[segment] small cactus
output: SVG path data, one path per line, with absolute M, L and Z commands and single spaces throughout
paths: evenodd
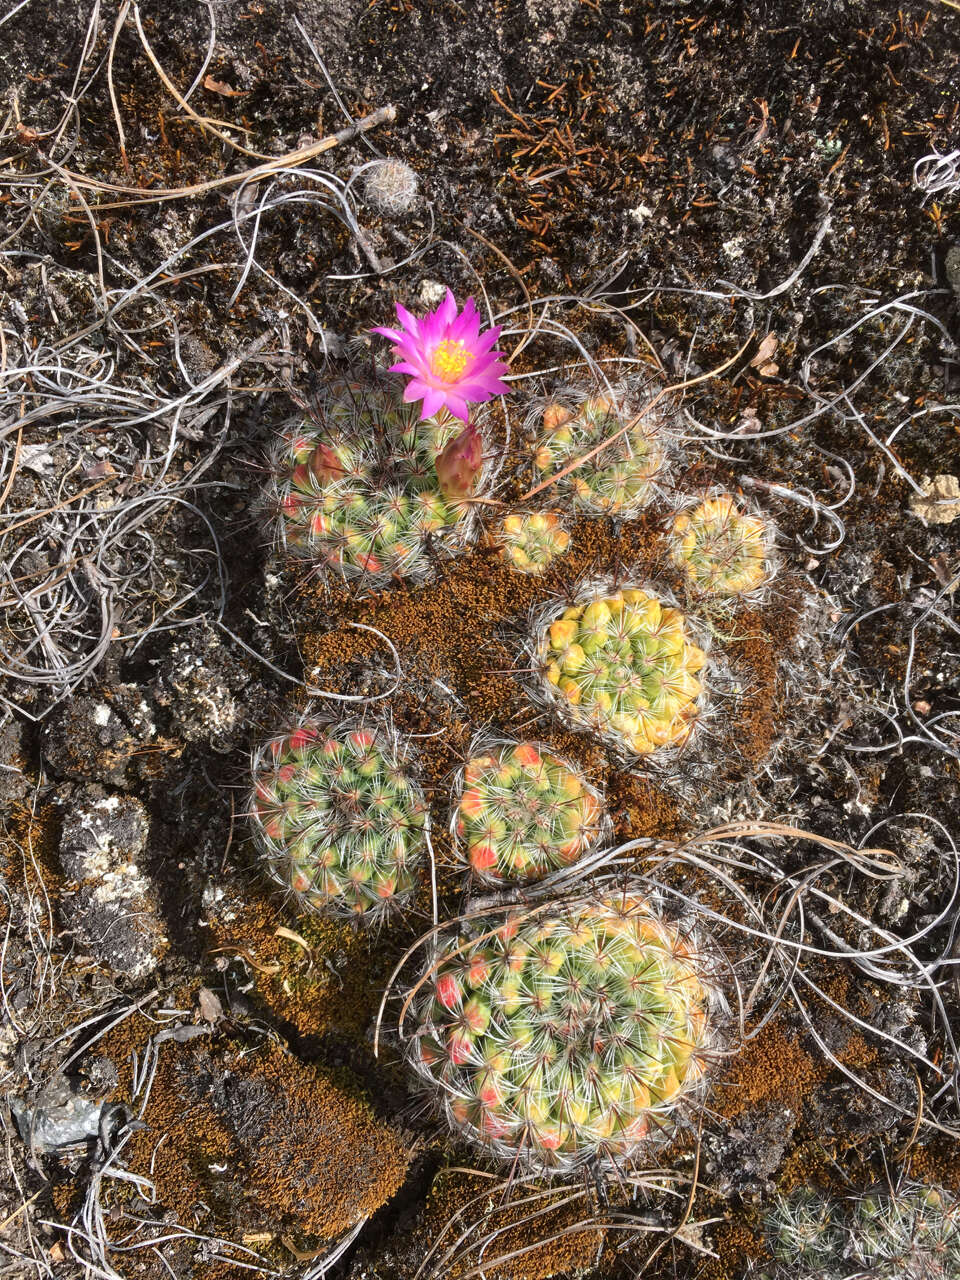
M 789 1196 L 778 1196 L 767 1218 L 767 1235 L 772 1254 L 791 1274 L 798 1273 L 804 1268 L 817 1268 L 843 1256 L 843 1234 L 839 1220 L 838 1205 L 831 1199 L 805 1187 Z
M 547 691 L 558 700 L 565 718 L 575 727 L 593 729 L 618 749 L 645 756 L 663 747 L 681 745 L 690 737 L 699 711 L 704 689 L 697 675 L 707 662 L 705 652 L 689 638 L 684 615 L 645 589 L 625 588 L 605 594 L 600 592 L 548 619 L 538 633 L 536 655 L 542 666 Z
M 418 178 L 414 170 L 404 162 L 393 158 L 386 158 L 371 162 L 363 174 L 363 193 L 366 203 L 378 212 L 388 215 L 398 215 L 409 212 L 414 206 L 418 197 Z
M 496 744 L 473 754 L 462 771 L 459 799 L 451 822 L 457 849 L 481 879 L 490 884 L 532 881 L 575 862 L 599 842 L 605 825 L 599 796 L 576 769 L 538 743 L 524 742 Z
M 886 1187 L 851 1198 L 838 1198 L 804 1189 L 777 1198 L 767 1217 L 767 1239 L 769 1250 L 778 1265 L 760 1269 L 766 1280 L 845 1280 L 849 1277 L 869 1276 L 873 1280 L 956 1280 L 960 1273 L 960 1202 L 937 1186 L 907 1182 L 894 1191 Z
M 730 494 L 722 492 L 706 498 L 691 510 L 679 512 L 674 519 L 672 534 L 674 561 L 685 574 L 689 584 L 696 591 L 707 595 L 726 596 L 744 595 L 762 586 L 770 577 L 770 527 L 760 516 L 743 511 Z
M 479 461 L 468 477 L 465 463 L 460 459 L 457 493 L 449 493 L 438 474 L 440 460 L 464 433 L 463 424 L 445 414 L 421 422 L 418 405 L 404 404 L 400 387 L 378 383 L 349 383 L 342 381 L 330 385 L 316 408 L 315 419 L 298 422 L 284 434 L 275 457 L 275 493 L 283 541 L 290 552 L 346 579 L 362 579 L 370 588 L 385 585 L 394 577 L 420 582 L 431 576 L 437 555 L 452 555 L 470 540 L 475 523 L 470 506 L 462 501 L 479 474 Z
M 378 919 L 402 903 L 415 890 L 417 865 L 422 859 L 428 810 L 421 790 L 403 767 L 395 737 L 385 729 L 374 731 L 358 723 L 341 724 L 333 730 L 308 721 L 263 745 L 254 755 L 252 812 L 255 834 L 268 875 L 294 897 L 301 910 L 328 913 L 356 913 L 368 921 Z
M 503 559 L 512 567 L 525 574 L 534 575 L 542 574 L 554 559 L 566 551 L 570 543 L 570 535 L 562 526 L 560 514 L 553 512 L 534 513 L 525 514 L 516 513 L 507 516 L 500 525 L 497 536 Z
M 632 519 L 654 499 L 656 482 L 664 477 L 667 467 L 666 415 L 656 407 L 633 422 L 645 399 L 650 400 L 649 388 L 636 394 L 623 386 L 605 394 L 562 393 L 536 410 L 540 419 L 534 458 L 534 468 L 541 480 L 549 477 L 632 423 L 628 430 L 596 456 L 556 483 L 561 490 L 570 495 L 575 509 Z
M 849 1225 L 850 1243 L 848 1254 L 880 1280 L 956 1280 L 960 1273 L 960 1202 L 941 1189 L 928 1185 L 916 1183 L 903 1186 L 892 1196 L 886 1190 L 868 1193 L 858 1199 Z
M 569 1170 L 590 1161 L 613 1164 L 673 1132 L 683 1104 L 700 1098 L 716 1033 L 715 1016 L 724 1004 L 696 941 L 675 922 L 664 918 L 650 899 L 624 892 L 557 905 L 534 917 L 514 915 L 475 923 L 475 937 L 452 937 L 438 947 L 414 999 L 418 1026 L 410 1045 L 413 1068 L 441 1091 L 450 1126 L 502 1158 L 536 1169 Z

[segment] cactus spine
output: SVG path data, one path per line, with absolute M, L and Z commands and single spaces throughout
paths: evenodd
M 414 999 L 418 1025 L 410 1047 L 414 1068 L 440 1090 L 450 1125 L 496 1155 L 538 1169 L 568 1171 L 590 1160 L 613 1164 L 672 1132 L 684 1103 L 700 1096 L 715 1035 L 713 1020 L 723 1003 L 696 941 L 675 922 L 665 919 L 650 898 L 621 893 L 554 906 L 533 919 L 514 915 L 478 923 L 473 937 L 452 937 L 438 947 Z
M 457 849 L 480 878 L 490 884 L 537 880 L 559 868 L 571 865 L 598 843 L 605 827 L 599 796 L 578 771 L 538 743 L 497 743 L 474 753 L 463 768 L 459 800 L 451 821 Z
M 843 1249 L 843 1236 L 836 1204 L 816 1191 L 804 1188 L 788 1197 L 779 1196 L 768 1218 L 768 1238 L 774 1257 L 793 1273 L 804 1267 L 815 1268 L 820 1267 L 841 1256 Z
M 321 570 L 377 588 L 397 577 L 420 582 L 431 576 L 436 555 L 453 555 L 470 541 L 475 523 L 470 506 L 463 501 L 480 474 L 479 435 L 473 426 L 468 458 L 457 445 L 464 433 L 463 424 L 445 414 L 420 422 L 418 405 L 404 403 L 399 389 L 385 383 L 331 383 L 315 410 L 315 420 L 299 421 L 283 436 L 274 459 L 274 485 L 283 541 L 292 554 L 313 560 Z M 451 472 L 451 460 L 456 463 L 455 487 L 444 484 L 444 467 Z
M 403 767 L 395 737 L 385 729 L 375 731 L 352 721 L 330 730 L 306 721 L 290 733 L 271 740 L 256 752 L 253 760 L 254 792 L 252 806 L 255 833 L 266 871 L 274 881 L 292 894 L 301 910 L 326 913 L 349 912 L 374 921 L 402 903 L 415 890 L 417 865 L 422 859 L 428 811 L 422 792 Z
M 674 519 L 672 535 L 674 560 L 683 571 L 691 587 L 702 594 L 723 596 L 744 595 L 763 585 L 770 577 L 769 526 L 760 516 L 745 512 L 729 494 L 721 492 L 705 499 L 690 511 L 681 511 Z
M 850 1224 L 850 1255 L 882 1280 L 953 1280 L 960 1275 L 960 1203 L 941 1189 L 921 1184 L 912 1184 L 901 1188 L 893 1196 L 885 1191 L 871 1192 L 858 1199 Z
M 625 385 L 604 393 L 564 392 L 547 401 L 538 409 L 539 427 L 534 459 L 535 472 L 544 480 L 629 426 L 626 431 L 594 457 L 557 482 L 560 488 L 571 496 L 575 509 L 629 519 L 637 515 L 653 501 L 657 481 L 664 477 L 668 463 L 668 437 L 665 413 L 656 408 L 642 415 L 638 413 L 644 400 L 650 398 L 650 388 L 638 391 Z
M 706 663 L 706 653 L 689 638 L 684 615 L 644 589 L 625 588 L 616 591 L 592 593 L 586 601 L 549 617 L 537 634 L 536 652 L 543 669 L 546 690 L 558 700 L 563 713 L 574 726 L 593 729 L 619 749 L 643 756 L 664 747 L 683 744 L 693 730 L 704 689 L 697 675 Z

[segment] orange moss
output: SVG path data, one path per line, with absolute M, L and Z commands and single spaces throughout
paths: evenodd
M 129 1167 L 154 1180 L 159 1202 L 187 1226 L 203 1226 L 229 1238 L 258 1232 L 268 1236 L 292 1233 L 296 1240 L 332 1241 L 391 1198 L 403 1183 L 412 1151 L 397 1132 L 375 1119 L 367 1105 L 317 1071 L 299 1063 L 275 1043 L 253 1051 L 230 1046 L 216 1053 L 178 1045 L 164 1045 L 146 1113 L 147 1129 L 135 1133 L 129 1149 Z
M 767 1101 L 775 1101 L 798 1111 L 803 1097 L 829 1070 L 829 1063 L 817 1063 L 800 1045 L 798 1040 L 787 1035 L 776 1023 L 771 1023 L 754 1039 L 747 1042 L 732 1061 L 729 1074 L 712 1095 L 711 1106 L 723 1118 L 732 1119 L 748 1108 Z
M 748 1210 L 716 1227 L 713 1240 L 714 1247 L 719 1257 L 705 1259 L 697 1272 L 698 1280 L 738 1280 L 745 1274 L 747 1262 L 768 1260 L 769 1255 L 763 1240 L 762 1230 L 756 1219 L 756 1214 Z
M 904 1170 L 910 1178 L 932 1182 L 960 1195 L 960 1145 L 955 1140 L 937 1136 L 925 1145 L 912 1147 L 904 1161 Z
M 32 894 L 44 890 L 52 897 L 58 893 L 63 879 L 57 862 L 60 822 L 56 806 L 45 803 L 34 810 L 27 803 L 17 801 L 11 804 L 3 831 L 0 835 L 0 875 L 6 883 Z

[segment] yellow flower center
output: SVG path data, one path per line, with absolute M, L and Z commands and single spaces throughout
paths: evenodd
M 437 345 L 432 354 L 430 363 L 432 374 L 448 383 L 457 381 L 464 373 L 472 356 L 462 341 L 445 339 Z

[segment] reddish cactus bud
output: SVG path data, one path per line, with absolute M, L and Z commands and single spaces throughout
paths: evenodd
M 471 491 L 482 468 L 482 443 L 478 430 L 471 421 L 446 445 L 435 461 L 436 473 L 443 495 L 449 499 L 465 498 Z

